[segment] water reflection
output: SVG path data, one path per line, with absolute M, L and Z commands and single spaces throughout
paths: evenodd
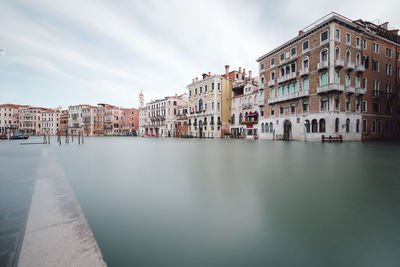
M 56 148 L 62 163 L 86 215 L 107 262 L 111 266 L 396 266 L 400 259 L 400 212 L 398 208 L 400 197 L 400 183 L 398 178 L 400 169 L 400 152 L 398 144 L 372 144 L 354 143 L 334 144 L 232 140 L 189 140 L 130 138 L 88 138 L 84 146 L 70 145 Z

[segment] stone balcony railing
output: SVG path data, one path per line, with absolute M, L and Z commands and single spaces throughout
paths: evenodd
M 296 78 L 296 73 L 294 72 L 291 73 L 278 78 L 278 83 L 282 83 Z
M 349 86 L 345 86 L 345 93 L 348 94 L 354 94 L 355 92 L 355 87 L 350 85 Z
M 318 70 L 322 70 L 328 68 L 328 61 L 321 61 L 323 62 L 319 62 L 317 66 Z
M 309 74 L 309 68 L 302 68 L 300 71 L 300 76 L 304 76 Z
M 361 64 L 357 64 L 355 68 L 356 72 L 360 72 L 360 73 L 365 71 L 365 66 Z
M 366 88 L 358 87 L 360 88 L 356 88 L 355 90 L 355 94 L 360 95 L 365 95 L 366 91 Z
M 271 87 L 275 85 L 275 80 L 272 80 L 268 81 L 268 87 Z
M 242 104 L 242 107 L 243 109 L 252 108 L 252 104 Z
M 329 84 L 320 86 L 317 87 L 317 93 L 325 93 L 333 91 L 343 92 L 344 90 L 344 85 L 342 84 L 333 83 Z
M 346 70 L 349 71 L 354 70 L 355 68 L 355 63 L 353 62 L 346 62 L 345 67 Z
M 259 107 L 260 106 L 264 106 L 265 104 L 265 100 L 263 99 L 259 99 L 258 102 Z
M 344 66 L 344 60 L 342 59 L 336 59 L 335 62 L 335 66 L 339 68 L 343 68 Z
M 268 104 L 272 104 L 280 102 L 282 102 L 298 98 L 302 97 L 309 96 L 309 92 L 308 90 L 300 91 L 288 94 L 289 95 L 278 96 L 280 97 L 271 98 L 268 100 Z

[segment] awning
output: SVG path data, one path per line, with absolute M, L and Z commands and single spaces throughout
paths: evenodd
M 303 104 L 307 105 L 308 103 L 308 101 L 304 101 Z
M 294 103 L 292 103 L 291 106 L 294 107 L 297 105 Z
M 251 113 L 246 116 L 250 117 L 253 117 L 258 116 L 258 113 Z
M 328 101 L 328 98 L 327 97 L 323 97 L 322 99 L 321 97 L 321 101 Z

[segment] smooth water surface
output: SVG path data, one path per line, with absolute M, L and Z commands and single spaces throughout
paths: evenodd
M 362 266 L 400 266 L 400 143 L 352 143 L 334 144 L 240 140 L 222 140 L 166 139 L 123 137 L 87 138 L 85 144 L 78 146 L 76 142 L 59 147 L 53 142 L 51 146 L 58 151 L 58 155 L 105 258 L 109 266 Z

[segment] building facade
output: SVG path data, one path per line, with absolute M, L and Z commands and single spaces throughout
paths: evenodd
M 9 133 L 11 134 L 16 133 L 19 127 L 19 108 L 25 106 L 10 104 L 1 104 L 0 107 L 0 133 Z
M 229 72 L 229 66 L 225 65 L 225 75 L 214 75 L 203 73 L 201 81 L 196 77 L 187 87 L 189 95 L 188 98 L 188 127 L 190 136 L 202 138 L 219 138 L 230 134 L 231 105 L 232 91 L 232 84 L 236 76 L 237 72 Z
M 41 134 L 46 134 L 55 135 L 58 133 L 60 125 L 60 120 L 61 110 L 47 109 L 41 112 L 41 118 L 40 123 L 41 127 Z
M 231 123 L 230 129 L 231 137 L 237 138 L 241 137 L 252 138 L 257 138 L 259 130 L 258 123 L 259 116 L 262 116 L 264 99 L 263 91 L 259 89 L 257 79 L 251 78 L 251 70 L 248 77 L 245 76 L 245 80 L 240 80 L 233 83 L 232 94 Z
M 264 116 L 260 121 L 261 126 L 260 138 L 269 139 L 310 140 L 320 141 L 322 136 L 341 136 L 347 141 L 369 140 L 377 138 L 377 121 L 382 120 L 381 125 L 388 121 L 388 128 L 393 129 L 390 133 L 391 137 L 395 137 L 394 125 L 397 125 L 397 136 L 399 127 L 398 114 L 398 92 L 394 92 L 393 88 L 397 88 L 399 83 L 399 77 L 382 69 L 382 65 L 391 70 L 398 68 L 398 60 L 394 55 L 399 49 L 399 37 L 396 31 L 386 30 L 384 26 L 377 26 L 382 33 L 372 30 L 371 25 L 360 20 L 352 21 L 335 13 L 332 13 L 300 31 L 298 36 L 257 59 L 260 67 L 260 83 L 264 90 L 265 100 Z M 383 58 L 380 53 L 386 53 L 387 49 L 391 50 L 392 57 Z M 380 84 L 392 89 L 383 93 Z M 381 52 L 376 47 L 380 45 Z M 381 35 L 390 36 L 389 39 Z M 373 53 L 374 48 L 378 53 Z
M 18 132 L 20 132 L 29 135 L 40 135 L 41 133 L 41 113 L 46 110 L 46 109 L 38 107 L 28 107 L 24 106 L 19 108 L 19 128 Z

